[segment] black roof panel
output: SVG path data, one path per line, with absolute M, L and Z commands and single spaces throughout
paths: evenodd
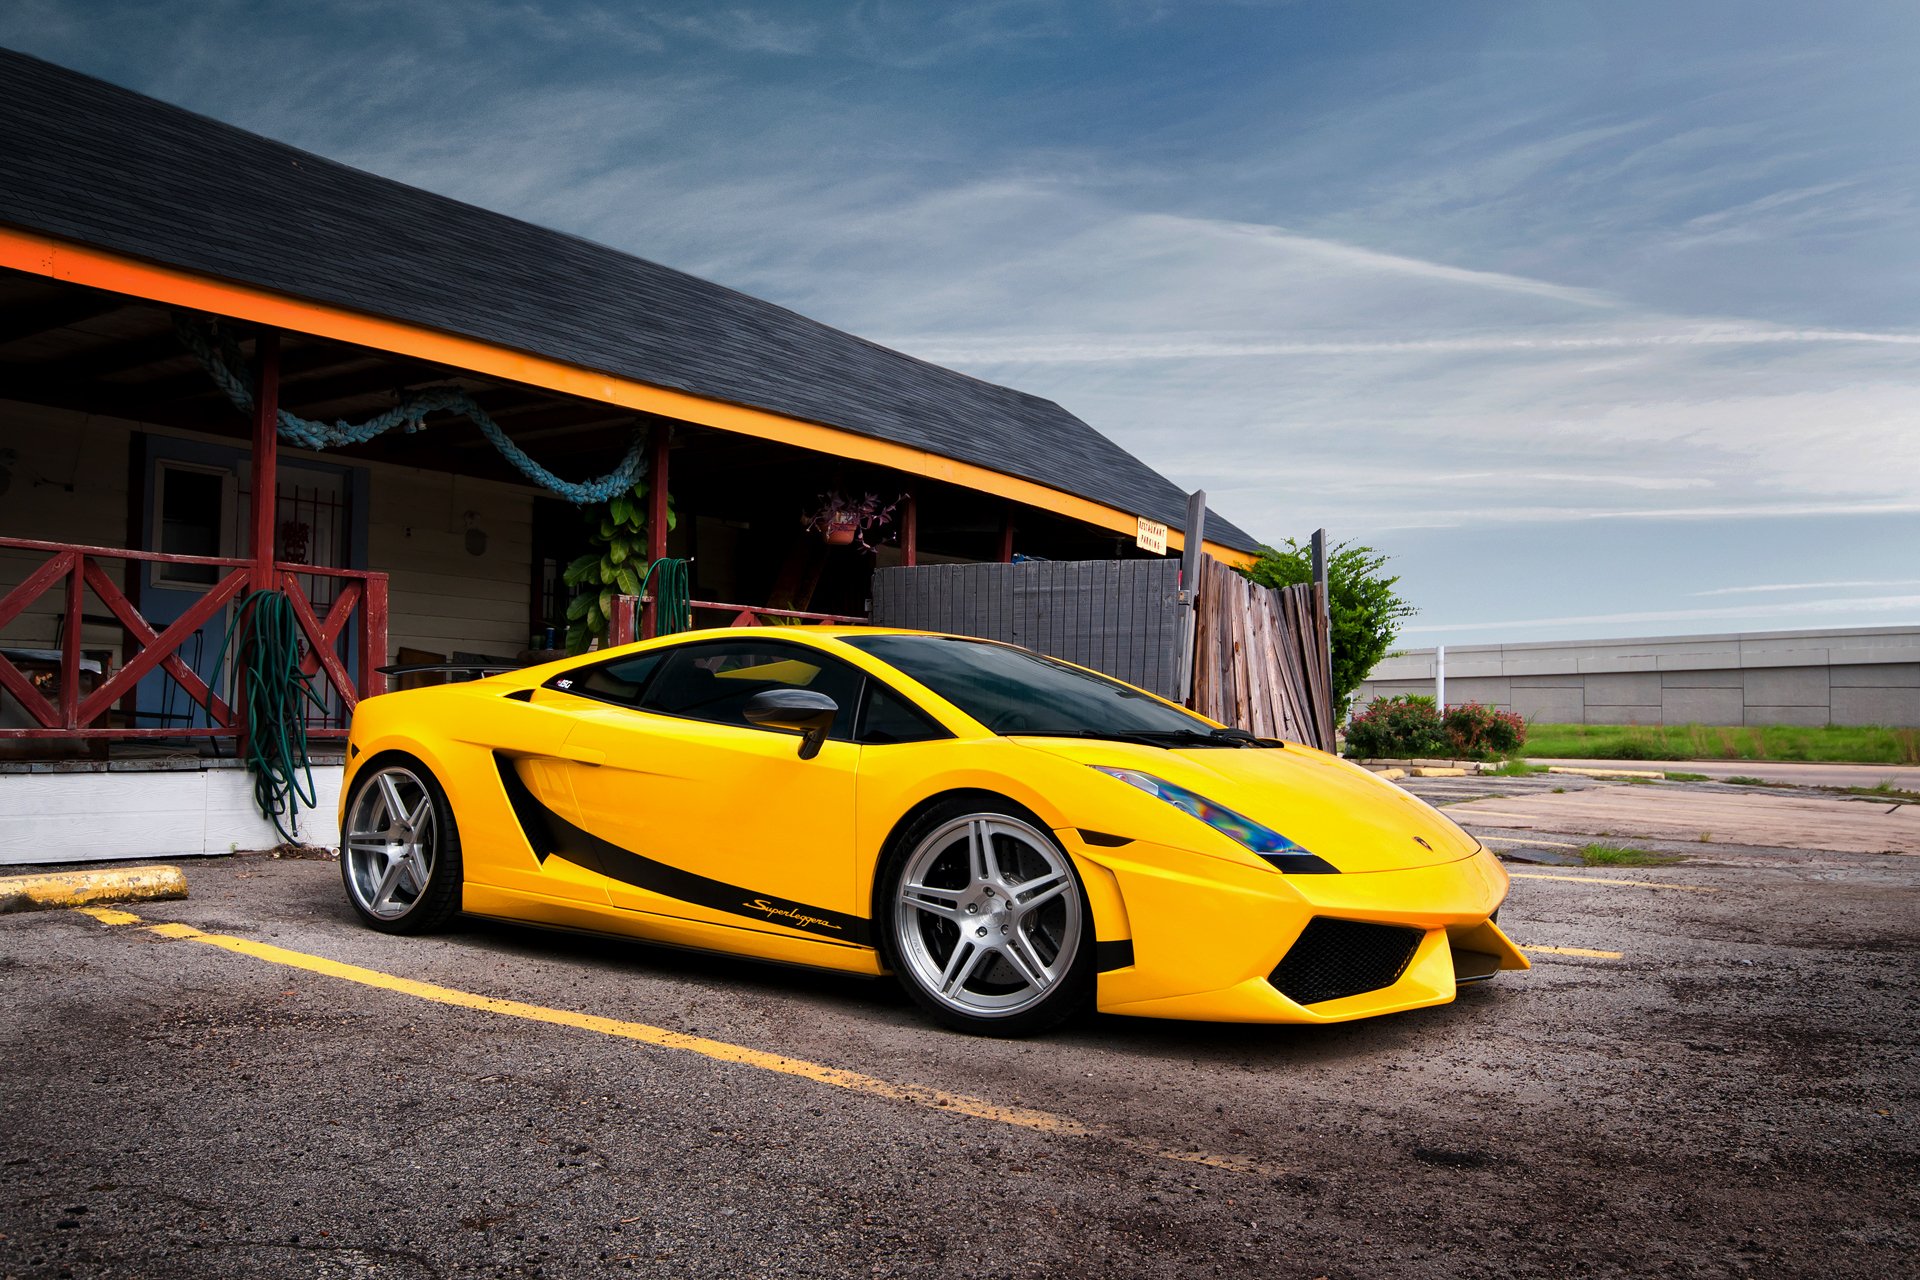
M 750 296 L 589 241 L 384 179 L 16 52 L 0 49 L 0 222 L 221 278 L 382 315 L 633 379 L 892 441 L 1024 478 L 1181 528 L 1186 497 L 1176 486 L 1055 403 L 917 360 Z M 1210 513 L 1208 539 L 1251 551 L 1254 539 Z

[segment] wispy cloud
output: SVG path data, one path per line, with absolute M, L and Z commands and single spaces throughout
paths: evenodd
M 1676 622 L 1696 623 L 1705 621 L 1765 617 L 1844 616 L 1856 614 L 1920 613 L 1920 595 L 1890 595 L 1875 597 L 1846 597 L 1761 606 L 1633 611 L 1551 617 L 1420 624 L 1403 628 L 1406 634 L 1473 632 L 1503 632 L 1517 638 L 1532 629 L 1594 628 Z
M 1876 579 L 1872 580 L 1838 580 L 1813 582 L 1765 584 L 1719 588 L 1691 593 L 1695 596 L 1702 597 L 1763 593 L 1794 592 L 1812 590 L 1869 589 L 1895 587 L 1920 586 L 1920 579 Z
M 1626 332 L 1580 335 L 1498 334 L 1358 341 L 1223 339 L 1184 335 L 1162 335 L 1143 340 L 1136 337 L 1007 337 L 933 340 L 897 339 L 901 345 L 914 345 L 926 359 L 956 362 L 990 360 L 1018 363 L 1070 363 L 1180 359 L 1219 359 L 1297 356 L 1360 356 L 1390 354 L 1459 354 L 1514 351 L 1571 352 L 1670 347 L 1755 346 L 1772 344 L 1853 343 L 1920 346 L 1920 334 L 1837 330 L 1798 330 L 1704 326 L 1680 332 Z

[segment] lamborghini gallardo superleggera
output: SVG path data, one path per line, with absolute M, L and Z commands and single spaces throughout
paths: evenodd
M 1528 964 L 1494 921 L 1509 884 L 1500 862 L 1437 810 L 1360 768 L 1320 752 L 1222 727 L 1145 691 L 1017 647 L 975 639 L 875 629 L 745 628 L 682 634 L 480 679 L 377 696 L 360 704 L 352 724 L 341 813 L 343 879 L 352 908 L 376 930 L 423 932 L 465 913 L 872 975 L 891 973 L 932 1017 L 969 1033 L 1031 1034 L 1082 1010 L 1208 1021 L 1333 1022 L 1450 1002 L 1460 985 Z

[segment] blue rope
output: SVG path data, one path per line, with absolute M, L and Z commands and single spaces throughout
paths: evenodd
M 399 405 L 358 424 L 338 420 L 330 424 L 299 417 L 283 409 L 278 412 L 279 436 L 302 447 L 317 450 L 364 443 L 399 426 L 409 434 L 424 429 L 426 415 L 440 411 L 469 418 L 507 461 L 536 484 L 577 505 L 603 501 L 632 490 L 648 471 L 644 437 L 637 431 L 627 454 L 612 472 L 587 482 L 567 482 L 540 465 L 509 438 L 501 427 L 468 394 L 453 387 L 409 392 Z M 212 338 L 177 312 L 173 317 L 176 333 L 230 400 L 241 412 L 253 412 L 254 396 L 245 358 L 230 332 L 215 323 Z

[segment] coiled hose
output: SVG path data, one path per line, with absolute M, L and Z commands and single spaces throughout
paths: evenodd
M 243 596 L 225 635 L 213 669 L 217 672 L 231 647 L 245 698 L 247 735 L 247 764 L 253 779 L 255 803 L 263 817 L 270 819 L 284 841 L 297 844 L 298 807 L 315 808 L 318 800 L 309 757 L 305 720 L 307 706 L 327 710 L 302 668 L 302 632 L 292 604 L 284 592 L 267 588 Z
M 655 608 L 655 634 L 661 636 L 688 631 L 692 629 L 688 560 L 662 557 L 651 564 L 641 582 L 639 595 L 645 596 L 652 583 Z

